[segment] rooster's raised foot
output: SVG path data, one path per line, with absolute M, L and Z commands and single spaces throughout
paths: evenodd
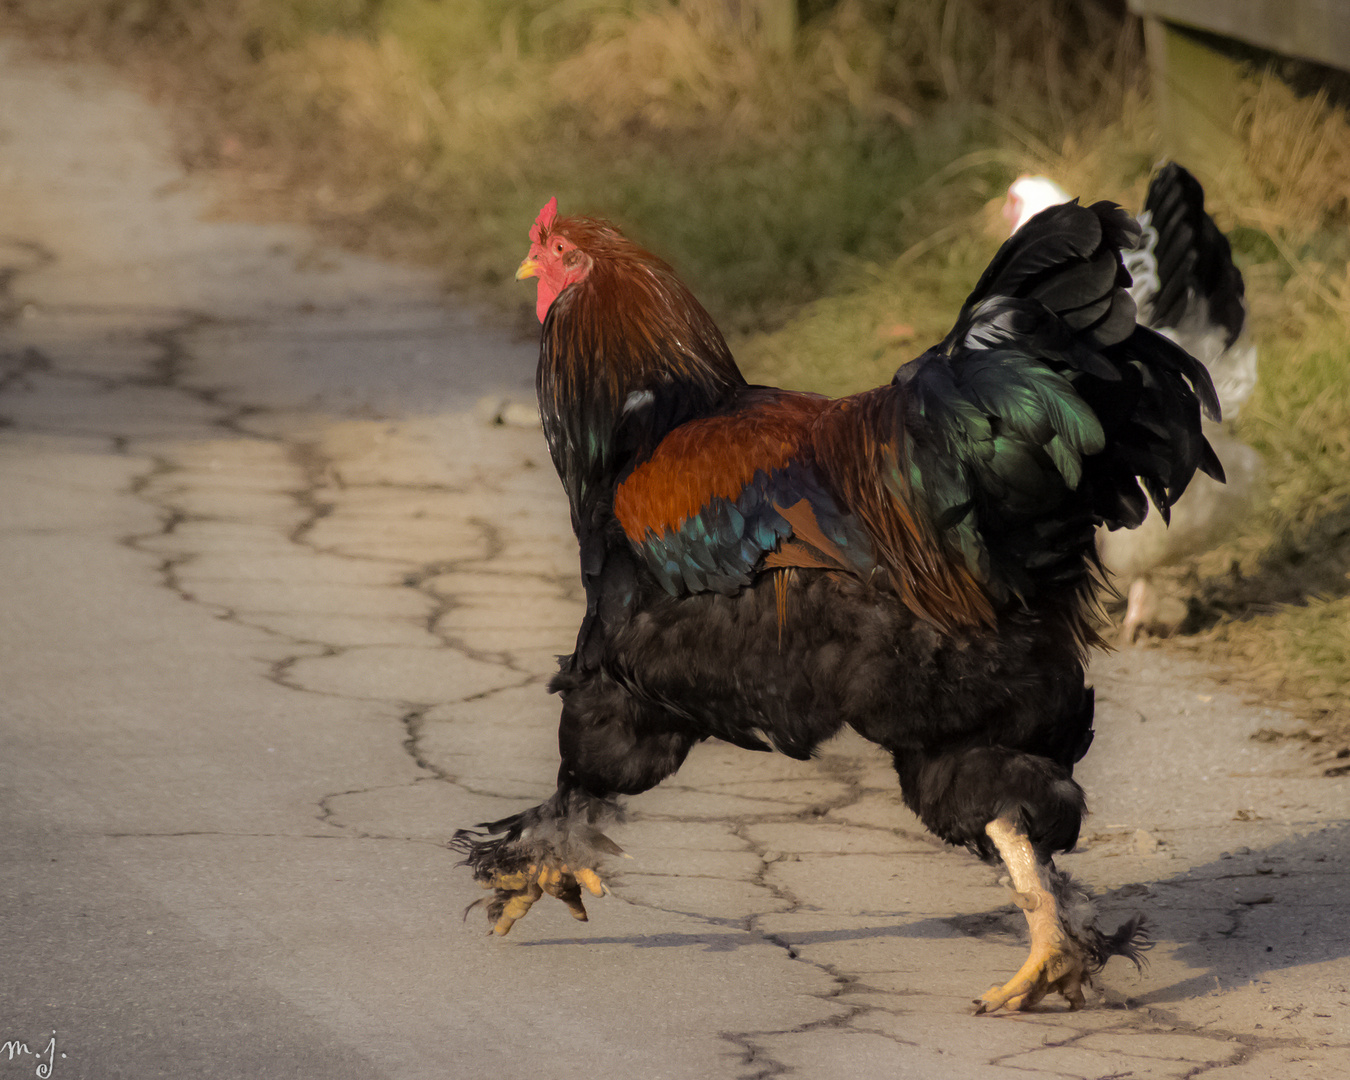
M 517 921 L 525 916 L 533 904 L 546 893 L 564 902 L 577 921 L 588 921 L 588 916 L 581 898 L 582 887 L 598 898 L 609 891 L 595 870 L 583 867 L 574 870 L 566 865 L 531 864 L 522 871 L 498 874 L 480 882 L 484 888 L 496 889 L 496 897 L 486 902 L 489 919 L 492 925 L 488 933 L 500 936 L 506 935 Z
M 583 888 L 598 898 L 609 891 L 598 871 L 608 857 L 623 856 L 622 849 L 600 830 L 600 824 L 618 819 L 619 809 L 613 801 L 591 797 L 579 791 L 559 791 L 546 802 L 509 818 L 458 831 L 447 846 L 467 856 L 461 864 L 469 867 L 482 888 L 495 890 L 495 896 L 474 902 L 468 910 L 485 904 L 493 935 L 504 936 L 545 893 L 563 901 L 578 921 L 589 920 L 581 898 Z

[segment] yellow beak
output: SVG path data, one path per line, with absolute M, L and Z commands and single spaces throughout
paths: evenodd
M 521 280 L 535 276 L 540 272 L 540 265 L 537 261 L 527 257 L 520 265 L 515 275 L 516 280 Z

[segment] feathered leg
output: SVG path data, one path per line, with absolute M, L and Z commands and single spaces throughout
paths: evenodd
M 977 1015 L 1002 1008 L 1017 1011 L 1028 1009 L 1054 990 L 1066 998 L 1072 1011 L 1081 1008 L 1084 1002 L 1083 988 L 1092 986 L 1091 978 L 1112 955 L 1122 955 L 1141 965 L 1141 952 L 1148 947 L 1142 916 L 1129 921 L 1112 935 L 1104 935 L 1096 928 L 1087 894 L 1049 861 L 1039 859 L 1024 829 L 1012 814 L 990 821 L 985 829 L 1007 867 L 1015 889 L 1015 902 L 1026 914 L 1031 936 L 1030 955 L 1019 971 L 1005 985 L 993 987 L 975 1002 Z
M 563 901 L 577 920 L 587 922 L 588 916 L 580 895 L 582 887 L 598 898 L 608 892 L 598 872 L 606 856 L 622 855 L 622 849 L 600 830 L 600 825 L 619 817 L 618 807 L 611 801 L 561 789 L 544 803 L 507 819 L 457 831 L 449 846 L 466 855 L 465 862 L 483 888 L 496 890 L 494 898 L 470 906 L 486 903 L 491 933 L 503 937 L 545 893 Z
M 503 937 L 544 893 L 562 900 L 579 922 L 589 919 L 580 895 L 583 887 L 595 897 L 608 892 L 603 880 L 606 858 L 624 853 L 601 829 L 621 816 L 615 796 L 637 794 L 654 786 L 678 769 L 697 737 L 673 728 L 665 715 L 636 701 L 627 691 L 605 675 L 595 672 L 577 676 L 559 675 L 551 686 L 564 696 L 559 738 L 561 762 L 556 793 L 544 803 L 509 818 L 458 831 L 448 846 L 466 855 L 463 861 L 483 888 L 496 890 L 493 898 L 470 906 L 486 903 L 492 933 Z

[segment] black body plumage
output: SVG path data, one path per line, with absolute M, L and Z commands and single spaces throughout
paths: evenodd
M 1177 346 L 1137 325 L 1120 252 L 1139 236 L 1134 221 L 1114 206 L 1069 204 L 1039 214 L 999 250 L 944 341 L 898 371 L 891 385 L 841 402 L 807 401 L 791 457 L 746 470 L 744 488 L 708 494 L 706 522 L 694 512 L 679 527 L 650 524 L 657 549 L 615 512 L 617 492 L 640 481 L 696 414 L 729 426 L 782 406 L 781 400 L 744 386 L 720 343 L 707 369 L 656 333 L 624 345 L 642 355 L 615 367 L 583 288 L 564 290 L 545 322 L 540 368 L 541 410 L 573 513 L 588 607 L 577 645 L 549 686 L 562 697 L 558 794 L 543 806 L 455 838 L 480 880 L 539 861 L 541 846 L 575 857 L 614 798 L 646 791 L 679 768 L 692 746 L 708 738 L 804 758 L 847 725 L 891 752 L 905 801 L 937 836 L 989 858 L 994 852 L 984 826 L 998 816 L 1015 815 L 1043 859 L 1076 843 L 1085 799 L 1071 773 L 1092 741 L 1093 695 L 1084 676 L 1097 576 L 1094 528 L 1139 524 L 1149 496 L 1165 514 L 1197 468 L 1222 475 L 1201 431 L 1200 415 L 1218 410 L 1205 369 Z M 591 352 L 571 356 L 567 319 L 582 321 Z M 795 497 L 815 513 L 810 530 L 786 505 Z M 605 462 L 586 458 L 586 447 L 603 447 Z M 592 843 L 590 867 L 606 854 Z M 767 505 L 782 519 L 766 525 Z

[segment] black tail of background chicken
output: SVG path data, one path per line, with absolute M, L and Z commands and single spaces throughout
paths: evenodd
M 1172 161 L 1162 167 L 1151 181 L 1144 208 L 1149 227 L 1158 237 L 1152 253 L 1156 265 L 1157 289 L 1147 304 L 1149 325 L 1160 329 L 1179 327 L 1197 301 L 1204 302 L 1208 320 L 1224 329 L 1226 347 L 1231 347 L 1241 333 L 1245 319 L 1245 288 L 1242 276 L 1233 261 L 1230 243 L 1205 210 L 1203 187 L 1187 170 Z

